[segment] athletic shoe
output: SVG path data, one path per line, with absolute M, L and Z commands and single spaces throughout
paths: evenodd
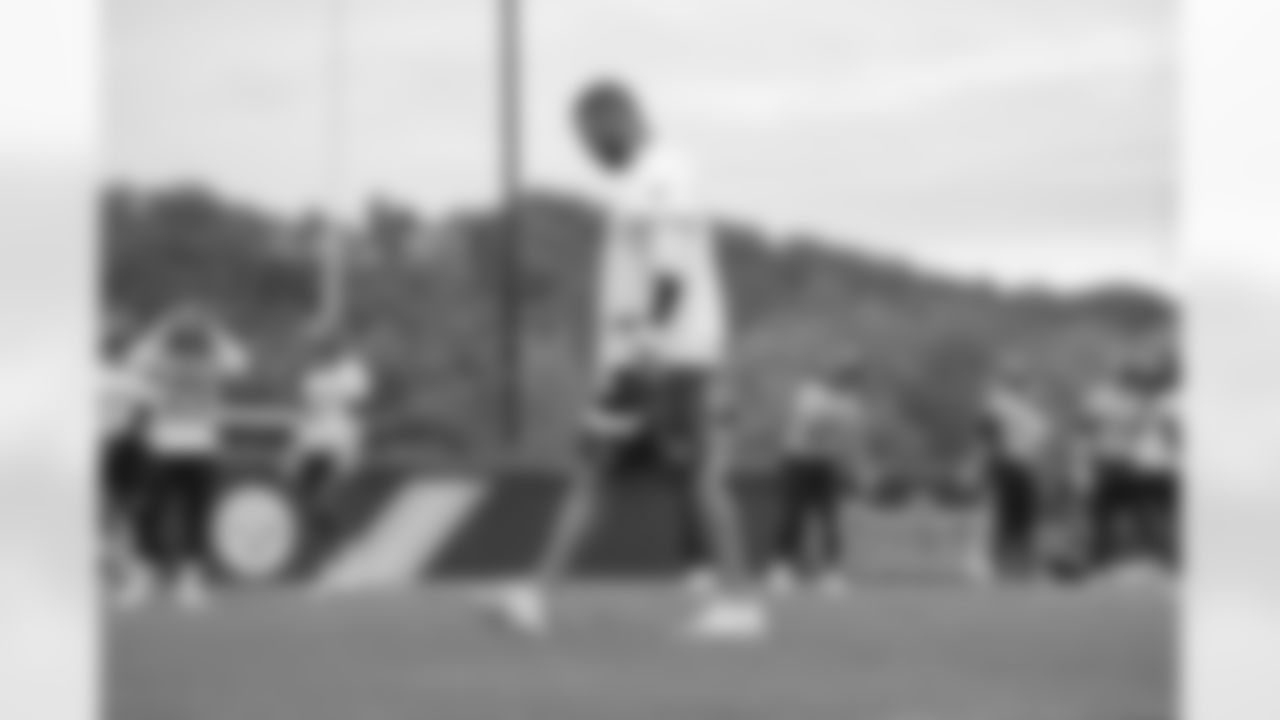
M 763 605 L 753 599 L 737 598 L 722 598 L 705 602 L 692 619 L 686 629 L 688 635 L 699 641 L 726 642 L 746 642 L 759 640 L 767 635 L 769 627 L 768 617 Z
M 490 610 L 501 624 L 524 635 L 544 635 L 550 631 L 549 615 L 545 595 L 538 589 L 531 586 L 514 586 L 499 592 L 490 605 Z

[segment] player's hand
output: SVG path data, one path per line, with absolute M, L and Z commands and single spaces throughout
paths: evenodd
M 683 298 L 683 286 L 675 276 L 664 272 L 656 278 L 653 302 L 653 318 L 656 323 L 663 324 L 668 323 L 678 310 Z

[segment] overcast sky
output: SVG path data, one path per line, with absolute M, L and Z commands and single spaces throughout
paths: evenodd
M 938 264 L 1010 277 L 1075 281 L 1115 276 L 1162 277 L 1169 267 L 1173 233 L 1173 2 L 1159 0 L 527 0 L 529 174 L 533 180 L 589 188 L 590 178 L 564 129 L 567 99 L 584 80 L 604 72 L 633 80 L 654 106 L 663 130 L 696 158 L 713 207 L 782 232 L 815 230 Z M 335 144 L 327 93 L 334 87 L 330 0 L 110 0 L 107 7 L 107 165 L 111 175 L 148 183 L 190 177 L 271 206 L 293 208 L 325 198 Z M 347 198 L 380 191 L 410 200 L 427 211 L 493 199 L 496 181 L 493 3 L 479 0 L 347 0 L 343 148 Z

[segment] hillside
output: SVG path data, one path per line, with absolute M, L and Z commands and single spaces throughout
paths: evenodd
M 941 277 L 869 253 L 838 250 L 812 239 L 773 244 L 744 222 L 718 224 L 731 284 L 737 334 L 742 463 L 753 464 L 768 454 L 774 440 L 780 396 L 794 377 L 842 361 L 852 348 L 869 361 L 888 426 L 884 450 L 908 475 L 954 456 L 968 435 L 971 392 L 994 357 L 1009 350 L 1028 358 L 1046 384 L 1063 395 L 1129 340 L 1172 331 L 1176 312 L 1167 300 L 1136 288 L 1116 287 L 1074 296 L 1027 290 L 1012 291 Z M 374 202 L 361 226 L 349 229 L 355 251 L 350 267 L 353 326 L 374 350 L 383 379 L 378 408 L 384 443 L 411 447 L 431 463 L 474 464 L 493 453 L 498 348 L 494 259 L 499 237 L 493 213 L 476 211 L 428 219 L 392 201 Z M 196 299 L 215 304 L 260 348 L 267 364 L 250 393 L 284 394 L 297 356 L 297 334 L 316 298 L 309 257 L 326 221 L 318 214 L 281 218 L 194 186 L 146 190 L 116 186 L 103 195 L 104 291 L 111 305 L 146 318 L 177 301 Z M 573 410 L 581 400 L 598 213 L 590 204 L 568 196 L 539 192 L 524 198 L 521 284 L 527 452 L 537 458 L 560 458 L 570 444 Z

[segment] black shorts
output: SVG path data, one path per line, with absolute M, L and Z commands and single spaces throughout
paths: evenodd
M 1042 500 L 1041 489 L 1035 469 L 1028 463 L 1012 458 L 995 458 L 989 467 L 993 520 L 993 540 L 1001 550 L 1027 551 L 1035 536 L 1041 520 Z
M 1143 516 L 1177 514 L 1180 506 L 1179 483 L 1176 473 L 1143 468 L 1117 462 L 1103 462 L 1098 469 L 1099 484 L 1094 493 L 1095 514 L 1105 516 Z
M 1140 512 L 1167 489 L 1172 487 L 1173 479 L 1163 473 L 1151 471 L 1126 463 L 1110 461 L 1102 461 L 1097 469 L 1098 486 L 1095 492 L 1095 502 L 1103 507 L 1104 512 L 1110 511 L 1123 513 Z
M 103 496 L 103 506 L 109 516 L 119 520 L 129 520 L 136 512 L 145 495 L 148 476 L 146 445 L 138 435 L 130 433 L 109 439 L 103 445 L 99 471 Z
M 141 515 L 141 532 L 146 553 L 163 568 L 171 569 L 185 563 L 207 563 L 210 558 L 210 540 L 213 516 L 221 491 L 222 469 L 218 456 L 211 454 L 193 453 L 189 454 L 162 454 L 154 456 L 150 463 L 150 491 Z
M 685 478 L 700 461 L 713 425 L 719 421 L 721 407 L 714 374 L 703 370 L 666 368 L 666 369 L 623 371 L 616 376 L 599 399 L 595 412 L 624 419 L 631 425 L 631 431 L 622 436 L 605 438 L 588 434 L 587 441 L 604 455 L 606 473 L 613 479 L 636 479 L 640 477 Z
M 838 461 L 819 455 L 794 454 L 784 458 L 782 470 L 785 492 L 819 503 L 840 501 L 851 487 Z

